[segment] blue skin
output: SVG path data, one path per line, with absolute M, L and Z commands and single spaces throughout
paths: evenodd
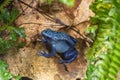
M 41 41 L 46 44 L 48 44 L 51 48 L 51 52 L 50 53 L 46 53 L 45 49 L 44 51 L 40 51 L 39 54 L 39 56 L 43 56 L 49 58 L 56 55 L 57 52 L 58 54 L 63 59 L 59 62 L 62 63 L 69 63 L 76 59 L 76 58 L 78 54 L 77 50 L 74 48 L 75 43 L 76 45 L 76 40 L 71 36 L 65 33 L 61 32 L 54 31 L 50 29 L 45 29 L 47 30 L 43 30 L 41 33 L 43 37 L 43 39 Z

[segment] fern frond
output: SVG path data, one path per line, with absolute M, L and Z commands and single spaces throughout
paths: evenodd
M 120 61 L 119 63 L 120 55 L 120 23 L 120 5 L 120 1 L 118 0 L 95 0 L 91 6 L 92 11 L 95 13 L 95 16 L 91 18 L 94 24 L 92 24 L 98 26 L 97 31 L 96 37 L 92 47 L 88 50 L 88 54 L 87 56 L 88 58 L 93 57 L 97 60 L 95 64 L 95 67 L 93 71 L 91 71 L 89 78 L 89 79 L 86 78 L 86 80 L 116 80 L 117 79 L 117 75 L 120 67 Z
M 10 0 L 3 0 L 1 4 L 0 2 L 0 11 L 12 1 Z
M 25 34 L 25 29 L 23 28 L 19 28 L 15 26 L 14 25 L 13 23 L 16 19 L 18 15 L 18 10 L 14 8 L 11 8 L 13 9 L 9 12 L 7 8 L 3 8 L 5 9 L 1 10 L 0 19 L 3 23 L 0 27 L 0 54 L 4 54 L 5 53 L 11 48 L 19 49 L 20 48 L 24 46 L 24 42 L 20 41 L 17 40 L 20 38 L 20 37 L 24 39 L 25 39 L 26 35 Z

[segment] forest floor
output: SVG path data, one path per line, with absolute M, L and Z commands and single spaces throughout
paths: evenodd
M 25 47 L 20 49 L 19 52 L 14 52 L 14 50 L 10 50 L 8 55 L 4 56 L 7 61 L 9 65 L 9 71 L 16 75 L 20 74 L 23 76 L 31 78 L 34 80 L 83 80 L 83 78 L 84 78 L 87 66 L 87 61 L 85 58 L 85 52 L 87 47 L 85 39 L 84 41 L 79 34 L 71 29 L 67 28 L 64 28 L 64 26 L 57 26 L 58 24 L 47 19 L 41 14 L 35 10 L 28 7 L 25 5 L 21 4 L 24 10 L 26 7 L 28 8 L 24 11 L 24 15 L 22 15 L 18 18 L 16 22 L 20 27 L 24 27 L 25 28 L 26 38 L 26 45 Z M 79 54 L 76 60 L 69 64 L 58 64 L 59 58 L 58 56 L 50 58 L 46 58 L 41 56 L 38 56 L 38 52 L 39 50 L 43 50 L 45 48 L 43 44 L 37 39 L 35 39 L 35 35 L 40 34 L 42 30 L 46 29 L 49 28 L 57 31 L 57 30 L 65 32 L 70 35 L 77 39 L 78 43 L 76 45 L 76 49 L 78 50 Z M 76 0 L 76 5 L 72 8 L 67 8 L 67 7 L 62 5 L 62 7 L 57 2 L 55 3 L 51 6 L 43 5 L 41 3 L 41 9 L 46 10 L 45 12 L 51 14 L 59 19 L 67 25 L 71 26 L 71 25 L 83 35 L 84 35 L 84 32 L 89 25 L 88 19 L 94 14 L 89 10 L 89 5 L 91 4 L 92 0 Z M 35 1 L 31 3 L 31 0 L 24 0 L 24 2 L 31 5 L 31 6 L 36 7 L 38 4 L 37 0 L 33 0 Z M 22 11 L 16 0 L 16 6 L 22 13 Z M 80 24 L 79 25 L 80 22 L 84 22 Z M 31 24 L 33 23 L 38 23 L 36 24 Z

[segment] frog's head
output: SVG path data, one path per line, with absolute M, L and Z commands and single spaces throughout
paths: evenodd
M 41 33 L 44 38 L 50 38 L 51 40 L 53 33 L 54 32 L 50 29 L 46 29 L 41 32 Z
M 76 42 L 76 39 L 75 39 L 71 36 L 65 33 L 51 30 L 52 29 L 46 29 L 42 31 L 41 34 L 44 38 L 46 40 L 50 42 L 51 41 L 61 41 L 59 40 L 65 41 L 69 43 L 70 43 L 73 47 Z

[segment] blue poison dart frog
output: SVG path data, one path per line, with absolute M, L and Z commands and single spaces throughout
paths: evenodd
M 57 52 L 58 54 L 61 58 L 63 60 L 60 60 L 60 63 L 69 63 L 76 59 L 76 58 L 78 54 L 77 50 L 74 48 L 75 45 L 77 41 L 75 40 L 77 39 L 75 39 L 71 36 L 63 32 L 54 31 L 50 29 L 45 29 L 47 30 L 43 30 L 41 33 L 41 34 L 43 37 L 43 39 L 41 41 L 49 46 L 50 46 L 51 50 L 50 49 L 50 53 L 46 53 L 46 51 L 39 51 L 39 56 L 43 56 L 48 58 L 56 55 Z

